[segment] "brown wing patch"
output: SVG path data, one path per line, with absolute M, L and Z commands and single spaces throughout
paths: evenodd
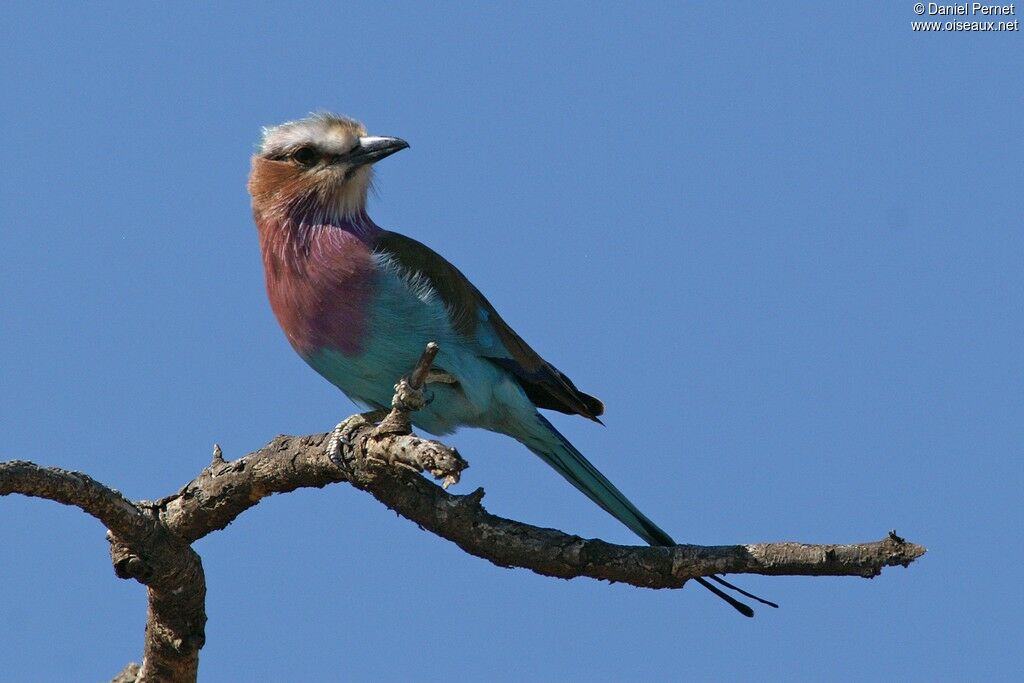
M 577 389 L 570 379 L 536 353 L 500 316 L 486 299 L 458 269 L 428 247 L 413 239 L 396 233 L 385 232 L 376 244 L 376 251 L 389 254 L 403 268 L 426 277 L 447 307 L 454 327 L 458 333 L 468 338 L 473 336 L 479 323 L 478 313 L 480 309 L 486 311 L 496 334 L 511 358 L 487 358 L 514 375 L 530 399 L 537 407 L 554 410 L 569 414 L 578 414 L 596 421 L 605 409 L 601 401 Z

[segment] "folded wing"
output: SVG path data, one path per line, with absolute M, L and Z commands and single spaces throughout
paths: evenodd
M 604 409 L 600 400 L 579 390 L 569 378 L 535 352 L 500 316 L 478 289 L 454 266 L 428 247 L 413 239 L 393 232 L 385 232 L 374 247 L 376 252 L 386 254 L 403 269 L 428 281 L 446 306 L 454 329 L 461 335 L 477 342 L 482 356 L 513 375 L 532 402 L 538 407 L 586 417 L 597 422 Z

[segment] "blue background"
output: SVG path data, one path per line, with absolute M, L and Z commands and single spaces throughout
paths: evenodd
M 492 7 L 331 3 L 299 10 L 279 3 L 151 6 L 17 3 L 6 7 L 0 43 L 3 161 L 0 165 L 0 455 L 82 470 L 138 499 L 172 493 L 207 464 L 214 441 L 236 458 L 280 434 L 325 431 L 355 407 L 292 354 L 269 311 L 245 181 L 259 128 L 326 108 L 359 117 L 373 133 L 403 136 L 413 147 L 381 164 L 371 213 L 378 223 L 424 240 L 460 267 L 538 350 L 607 404 L 607 428 L 557 415 L 554 422 L 659 524 L 685 543 L 879 540 L 891 528 L 931 550 L 920 562 L 874 579 L 736 577 L 738 583 L 783 604 L 746 621 L 697 586 L 666 593 L 496 568 L 423 531 L 345 485 L 271 498 L 199 544 L 210 588 L 203 680 L 385 680 L 864 679 L 1008 679 L 1019 672 L 1021 589 L 1022 385 L 1022 34 L 913 33 L 910 1 L 897 3 L 521 4 Z M 113 577 L 101 524 L 49 501 L 0 499 L 2 680 L 103 680 L 141 656 L 145 589 Z M 463 432 L 450 439 L 473 464 L 457 492 L 484 486 L 493 513 L 621 543 L 636 540 L 515 442 L 488 433 Z

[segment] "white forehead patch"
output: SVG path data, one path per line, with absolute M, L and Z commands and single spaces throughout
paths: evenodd
M 317 114 L 307 118 L 264 129 L 259 152 L 262 155 L 271 155 L 304 145 L 309 145 L 327 153 L 342 154 L 349 151 L 357 145 L 360 135 L 365 135 L 365 128 L 355 120 L 331 114 Z

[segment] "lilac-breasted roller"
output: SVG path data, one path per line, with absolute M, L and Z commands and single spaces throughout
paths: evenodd
M 578 489 L 651 545 L 675 545 L 674 541 L 639 510 L 537 411 L 545 408 L 597 420 L 604 410 L 600 400 L 579 390 L 569 378 L 535 352 L 499 315 L 478 289 L 454 266 L 417 240 L 378 227 L 365 211 L 372 164 L 409 146 L 399 138 L 370 136 L 359 122 L 335 115 L 320 114 L 264 130 L 262 141 L 252 163 L 249 188 L 262 251 L 268 295 L 273 310 L 291 345 L 312 368 L 358 403 L 378 410 L 390 406 L 394 382 L 412 369 L 428 341 L 436 341 L 441 348 L 434 364 L 438 380 L 429 386 L 434 399 L 410 417 L 417 427 L 440 436 L 463 426 L 478 427 L 509 435 L 534 452 Z M 749 617 L 754 611 L 701 577 L 696 580 Z M 759 601 L 716 576 L 708 578 Z

